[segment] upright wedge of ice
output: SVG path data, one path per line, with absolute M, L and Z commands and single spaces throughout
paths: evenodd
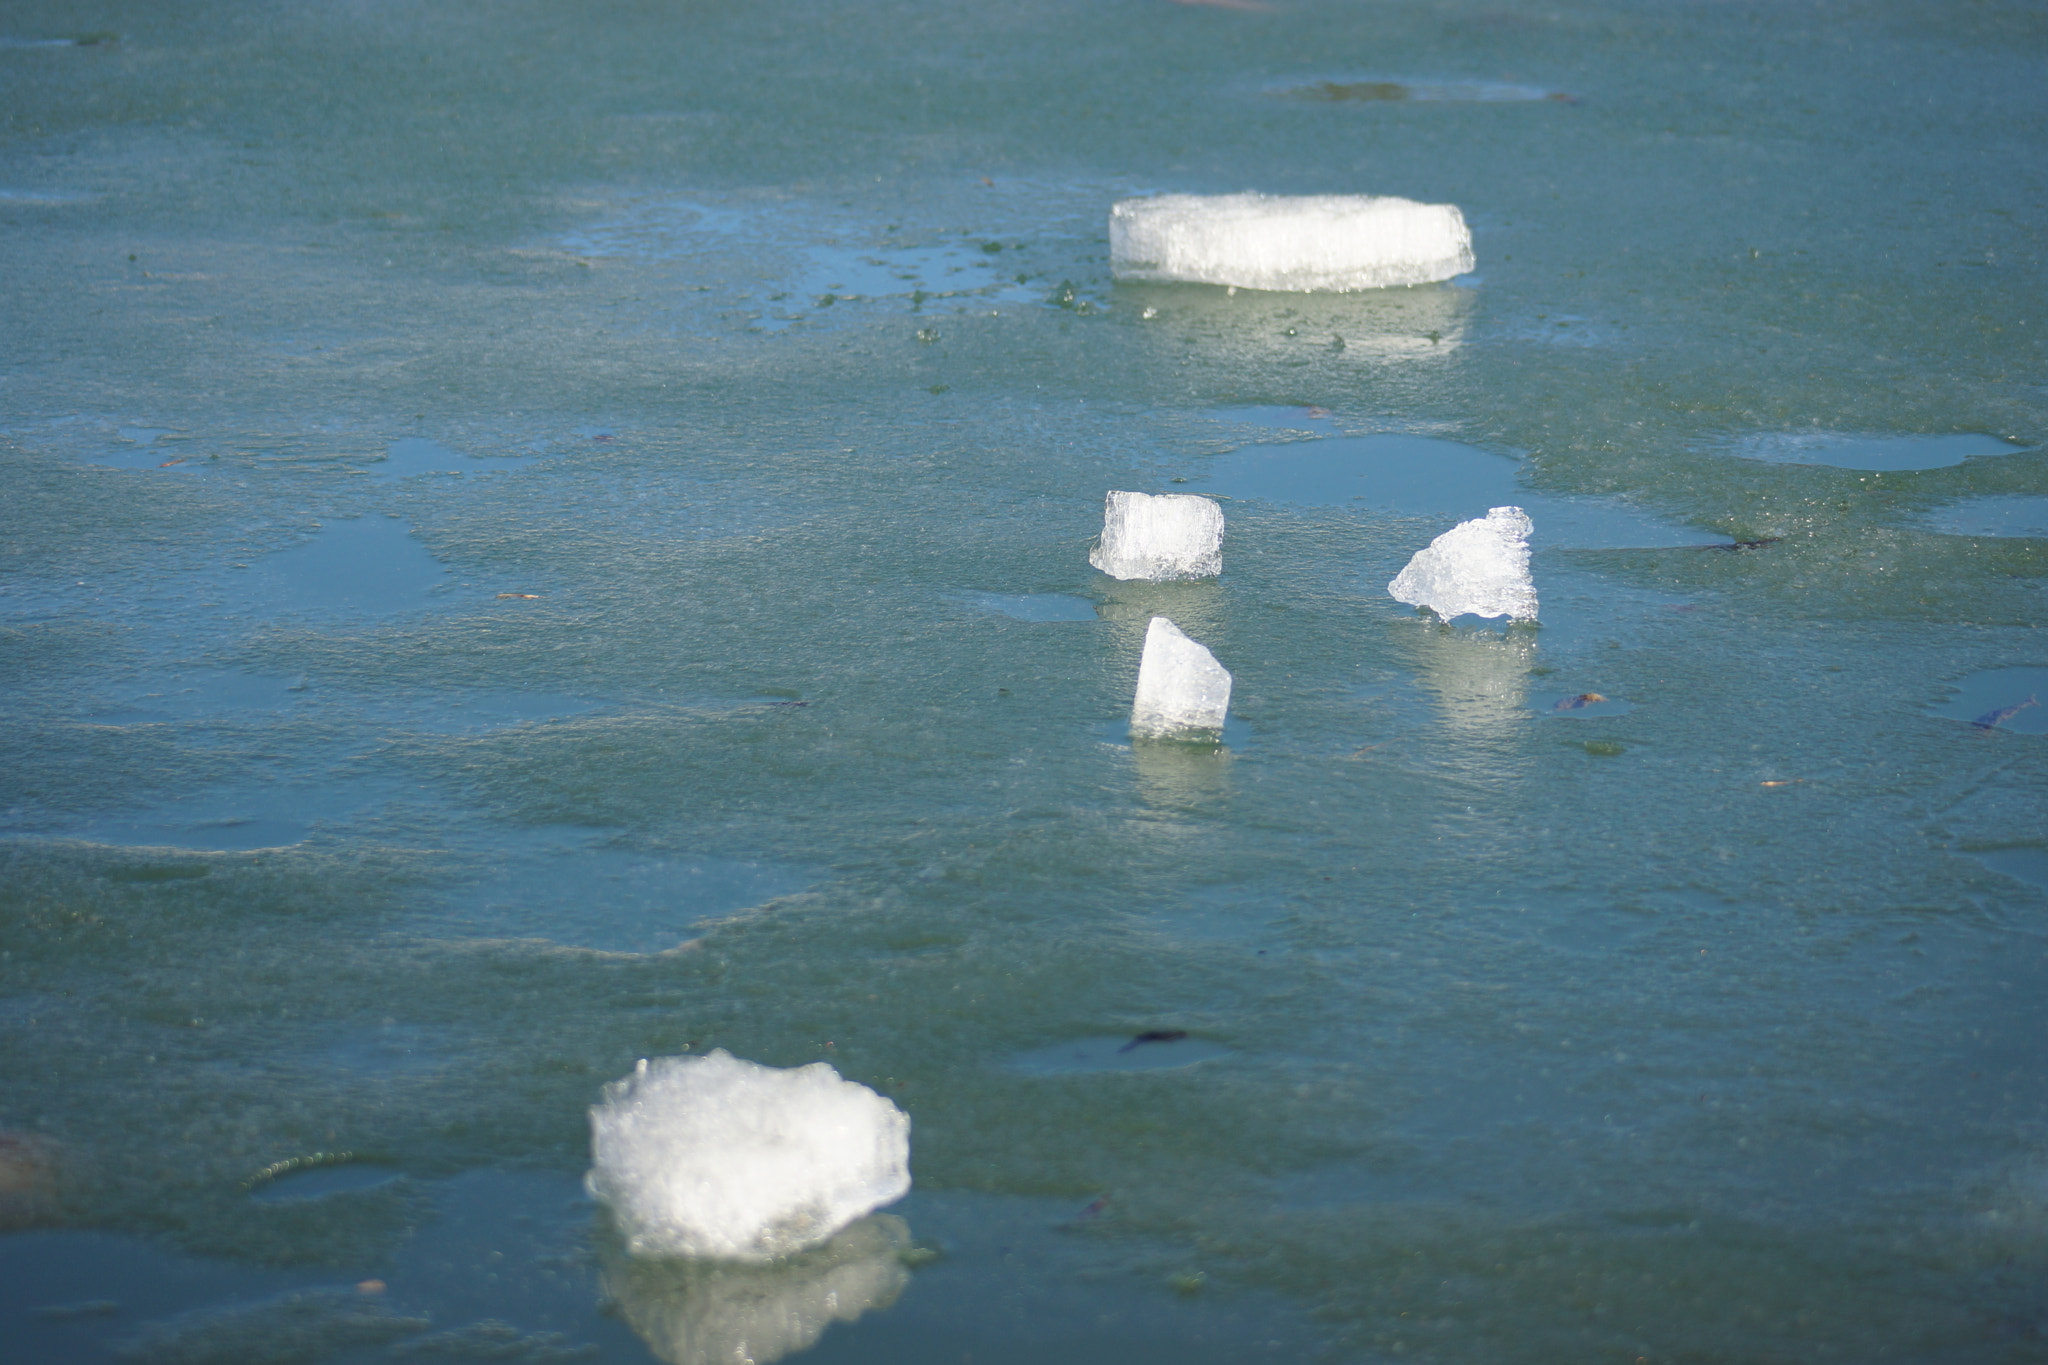
M 909 1118 L 888 1100 L 821 1063 L 783 1070 L 740 1060 L 719 1049 L 707 1055 L 641 1060 L 633 1074 L 605 1087 L 603 1102 L 592 1107 L 593 1167 L 585 1179 L 590 1193 L 610 1206 L 629 1250 L 635 1255 L 682 1256 L 761 1262 L 823 1243 L 844 1226 L 908 1192 Z
M 1111 491 L 1106 494 L 1103 531 L 1098 545 L 1090 554 L 1090 563 L 1103 572 L 1122 580 L 1166 581 L 1213 577 L 1220 573 L 1224 518 L 1220 506 L 1210 499 L 1194 495 Z
M 1188 732 L 1221 731 L 1226 716 L 1233 679 L 1205 647 L 1189 638 L 1170 619 L 1156 615 L 1149 623 L 1141 661 L 1131 719 L 1131 732 L 1138 737 L 1166 737 Z
M 1361 290 L 1442 281 L 1474 268 L 1471 235 L 1457 206 L 1374 196 L 1274 196 L 1246 193 L 1220 196 L 1170 195 L 1119 201 L 1111 209 L 1109 223 L 1112 271 L 1117 280 L 1204 283 L 1290 292 Z
M 1534 621 L 1538 613 L 1538 599 L 1528 566 L 1530 553 L 1527 541 L 1534 525 L 1519 506 L 1491 508 L 1486 517 L 1459 523 L 1418 552 L 1387 588 L 1396 601 L 1426 607 L 1445 620 L 1465 614 Z

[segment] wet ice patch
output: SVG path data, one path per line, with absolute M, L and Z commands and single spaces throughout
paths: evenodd
M 493 938 L 536 938 L 569 947 L 616 953 L 657 953 L 677 948 L 709 921 L 805 889 L 810 879 L 798 870 L 773 864 L 704 856 L 658 856 L 621 850 L 542 844 L 533 850 L 500 859 L 502 871 L 449 895 L 445 908 L 416 922 L 422 932 Z
M 1438 282 L 1473 269 L 1472 239 L 1458 207 L 1377 196 L 1277 196 L 1240 194 L 1215 196 L 1169 195 L 1119 201 L 1110 209 L 1109 228 L 1112 274 L 1120 281 L 1186 282 L 1285 292 L 1350 291 Z
M 1747 459 L 1779 464 L 1800 464 L 1885 472 L 1907 472 L 1956 466 L 1968 460 L 2014 454 L 2026 447 L 1984 433 L 1963 433 L 1932 435 L 1867 435 L 1823 431 L 1807 433 L 1762 433 L 1742 439 L 1729 447 L 1729 453 Z
M 1981 730 L 2008 730 L 2026 734 L 2048 734 L 2048 667 L 2023 666 L 1988 670 L 1973 674 L 1955 683 L 1953 696 L 1931 708 L 1936 715 L 1964 722 Z
M 1056 593 L 1014 594 L 971 591 L 958 594 L 956 599 L 980 611 L 1029 622 L 1092 622 L 1099 619 L 1093 601 L 1080 597 Z
M 302 678 L 248 674 L 237 670 L 200 670 L 147 680 L 141 687 L 125 689 L 87 714 L 87 719 L 99 724 L 122 725 L 161 722 L 236 713 L 276 713 L 306 698 L 306 686 Z
M 383 616 L 424 609 L 433 604 L 432 594 L 448 588 L 450 570 L 436 560 L 403 522 L 383 515 L 328 522 L 310 541 L 260 558 L 247 569 L 249 586 L 259 605 L 280 610 L 356 616 Z
M 1055 1075 L 1176 1069 L 1231 1053 L 1225 1046 L 1173 1030 L 1160 1030 L 1178 1036 L 1150 1038 L 1137 1034 L 1087 1036 L 1017 1054 L 1006 1062 L 1008 1069 L 1032 1075 Z
M 820 1063 L 785 1070 L 762 1066 L 716 1050 L 707 1055 L 642 1060 L 632 1074 L 605 1087 L 604 1100 L 590 1110 L 593 1166 L 585 1180 L 590 1193 L 609 1206 L 630 1251 L 636 1256 L 684 1256 L 762 1263 L 822 1244 L 847 1225 L 909 1192 L 909 1119 L 891 1101 Z
M 1943 534 L 1975 537 L 2048 539 L 2048 495 L 1999 495 L 1972 498 L 1942 505 L 1925 514 L 1918 522 L 1923 528 Z
M 455 474 L 497 472 L 526 467 L 534 461 L 533 456 L 502 456 L 485 459 L 465 455 L 427 438 L 409 437 L 391 442 L 382 460 L 365 467 L 378 482 L 393 482 L 429 474 Z
M 2041 890 L 2048 891 L 2048 849 L 2032 847 L 1976 851 L 1970 855 L 1990 870 L 2030 885 Z
M 1209 415 L 1226 423 L 1250 425 L 1294 432 L 1310 432 L 1327 436 L 1339 435 L 1339 430 L 1328 409 L 1312 406 L 1255 405 L 1214 410 Z

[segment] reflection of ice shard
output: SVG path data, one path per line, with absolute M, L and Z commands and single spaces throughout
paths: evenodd
M 878 1214 L 850 1226 L 819 1248 L 764 1266 L 700 1260 L 647 1260 L 629 1257 L 613 1238 L 600 1239 L 605 1261 L 603 1289 L 655 1356 L 671 1365 L 766 1365 L 813 1346 L 833 1321 L 853 1322 L 869 1311 L 890 1307 L 909 1281 L 902 1257 L 910 1245 L 910 1230 L 900 1218 Z
M 1504 633 L 1485 629 L 1465 629 L 1434 624 L 1407 637 L 1405 649 L 1414 659 L 1418 680 L 1431 695 L 1446 728 L 1475 737 L 1521 734 L 1529 721 L 1527 710 L 1529 671 L 1536 661 L 1533 632 L 1511 629 Z
M 1224 725 L 1233 679 L 1206 648 L 1190 639 L 1165 617 L 1154 617 L 1148 626 L 1131 717 L 1132 734 L 1143 737 L 1161 737 L 1194 731 L 1220 731 Z
M 1161 743 L 1141 738 L 1133 740 L 1132 751 L 1140 798 L 1149 806 L 1166 810 L 1194 808 L 1229 794 L 1232 789 L 1233 756 L 1229 748 L 1221 744 Z
M 1219 196 L 1168 195 L 1117 202 L 1111 210 L 1109 227 L 1113 275 L 1120 280 L 1196 282 L 1272 291 L 1349 291 L 1421 284 L 1449 279 L 1474 268 L 1470 232 L 1454 205 L 1428 205 L 1389 196 L 1275 196 L 1239 194 Z
M 1119 283 L 1116 292 L 1117 305 L 1140 322 L 1140 332 L 1180 364 L 1189 354 L 1231 366 L 1302 360 L 1337 366 L 1392 361 L 1432 363 L 1458 353 L 1476 305 L 1477 291 L 1452 284 L 1338 294 L 1299 294 L 1189 289 L 1171 285 Z
M 745 1062 L 717 1049 L 706 1056 L 642 1060 L 632 1075 L 605 1087 L 603 1103 L 591 1109 L 593 1166 L 585 1180 L 591 1194 L 609 1205 L 635 1254 L 705 1256 L 761 1262 L 818 1244 L 852 1221 L 908 1192 L 909 1119 L 890 1101 L 819 1062 L 786 1071 Z
M 1206 578 L 1220 574 L 1224 519 L 1219 505 L 1207 498 L 1189 494 L 1149 495 L 1137 492 L 1111 491 L 1106 494 L 1103 529 L 1098 547 L 1090 553 L 1091 565 L 1119 580 L 1165 581 Z
M 1484 518 L 1463 522 L 1441 535 L 1416 554 L 1387 588 L 1395 600 L 1426 607 L 1446 620 L 1468 614 L 1491 618 L 1506 616 L 1511 620 L 1536 620 L 1539 602 L 1528 569 L 1531 520 L 1517 507 L 1495 507 Z

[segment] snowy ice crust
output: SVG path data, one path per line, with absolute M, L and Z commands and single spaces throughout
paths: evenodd
M 1168 737 L 1192 731 L 1221 731 L 1226 716 L 1233 679 L 1205 647 L 1190 639 L 1169 618 L 1154 616 L 1148 626 L 1131 717 L 1132 734 L 1151 738 Z
M 1120 580 L 1164 581 L 1208 578 L 1220 574 L 1224 518 L 1220 507 L 1209 498 L 1184 494 L 1149 495 L 1137 492 L 1111 491 L 1106 494 L 1103 529 L 1098 547 L 1090 553 L 1090 565 Z
M 1474 269 L 1471 235 L 1457 206 L 1424 204 L 1391 196 L 1272 196 L 1250 193 L 1218 196 L 1170 195 L 1119 201 L 1110 210 L 1109 229 L 1113 277 L 1128 281 L 1203 283 L 1286 292 L 1350 291 L 1442 281 Z
M 1517 506 L 1491 508 L 1486 517 L 1459 523 L 1416 554 L 1387 588 L 1396 601 L 1426 607 L 1445 620 L 1466 614 L 1534 621 L 1538 613 L 1538 600 L 1528 566 L 1530 551 L 1526 540 L 1533 530 L 1532 520 Z
M 700 1257 L 756 1262 L 782 1257 L 826 1241 L 841 1228 L 909 1191 L 909 1119 L 892 1102 L 821 1063 L 786 1070 L 761 1066 L 716 1050 L 705 1056 L 642 1060 L 632 1075 L 604 1087 L 604 1102 L 592 1107 L 593 1168 L 585 1178 L 589 1193 L 610 1206 L 629 1250 L 636 1255 Z

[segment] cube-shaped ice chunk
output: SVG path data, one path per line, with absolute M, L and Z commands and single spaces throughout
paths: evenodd
M 1122 580 L 1166 581 L 1212 577 L 1220 574 L 1224 519 L 1220 506 L 1208 498 L 1182 494 L 1149 495 L 1137 492 L 1111 491 L 1106 495 L 1103 531 L 1098 545 L 1090 554 L 1090 563 L 1100 571 Z
M 1387 589 L 1397 601 L 1426 607 L 1445 620 L 1465 614 L 1533 621 L 1538 617 L 1538 599 L 1528 567 L 1530 554 L 1527 541 L 1534 524 L 1518 506 L 1491 508 L 1486 517 L 1463 522 L 1435 538 L 1428 547 L 1416 553 Z
M 1156 615 L 1150 620 L 1142 654 L 1130 725 L 1134 736 L 1158 738 L 1194 731 L 1220 731 L 1224 725 L 1233 679 L 1205 647 L 1189 638 L 1170 619 Z
M 886 1098 L 840 1076 L 825 1062 L 784 1070 L 746 1062 L 718 1049 L 707 1055 L 642 1060 L 632 1075 L 604 1087 L 604 1102 L 592 1107 L 593 1167 L 585 1179 L 590 1193 L 610 1206 L 629 1249 L 635 1254 L 766 1261 L 824 1242 L 852 1221 L 908 1192 L 909 1118 Z
M 1202 283 L 1289 292 L 1364 290 L 1445 280 L 1474 268 L 1471 235 L 1457 206 L 1374 196 L 1271 196 L 1249 193 L 1217 196 L 1169 195 L 1120 201 L 1112 206 L 1109 223 L 1112 271 L 1116 280 Z

